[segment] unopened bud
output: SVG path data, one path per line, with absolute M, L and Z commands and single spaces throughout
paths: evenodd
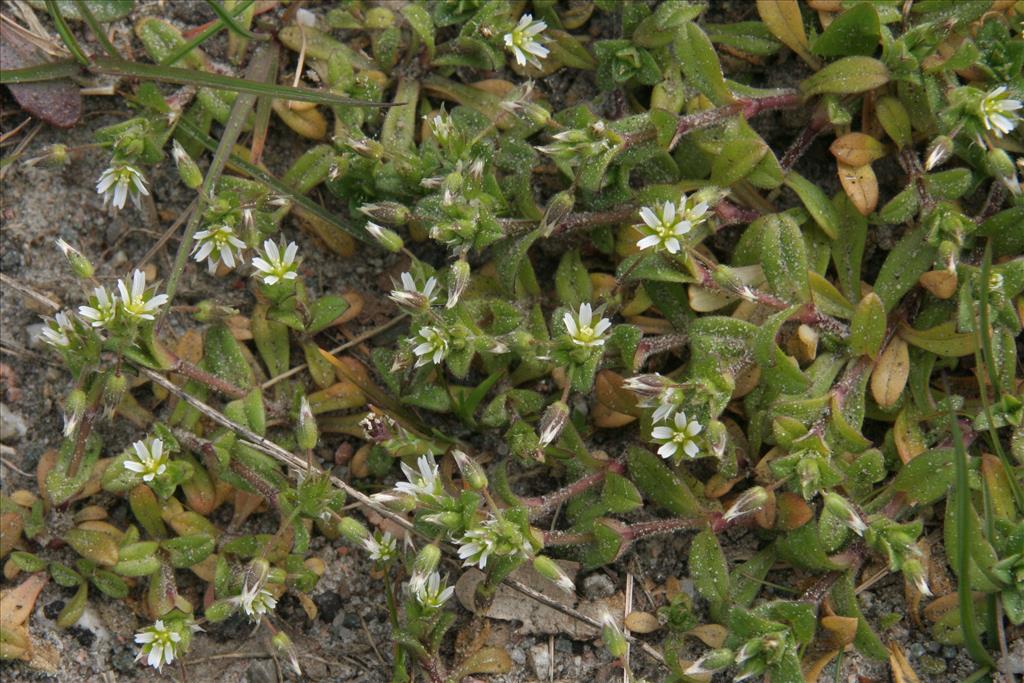
M 103 399 L 105 411 L 108 415 L 112 415 L 120 404 L 127 390 L 127 380 L 125 376 L 119 372 L 108 377 L 103 389 Z
M 731 665 L 735 659 L 735 654 L 730 648 L 721 648 L 707 653 L 692 664 L 682 673 L 687 676 L 695 676 L 719 671 Z
M 454 307 L 470 282 L 471 267 L 465 259 L 460 259 L 451 266 L 451 280 L 446 304 L 446 308 L 450 309 Z
M 243 584 L 248 587 L 261 587 L 266 583 L 270 570 L 270 566 L 268 561 L 262 558 L 254 558 L 245 569 L 243 580 Z
M 199 167 L 178 141 L 174 140 L 172 147 L 172 155 L 182 182 L 191 189 L 196 190 L 202 185 L 204 178 L 202 173 Z
M 64 436 L 68 437 L 75 433 L 84 414 L 87 400 L 86 393 L 80 389 L 76 389 L 70 392 L 65 402 L 64 411 Z
M 301 400 L 298 416 L 296 432 L 296 437 L 299 447 L 304 450 L 309 450 L 315 447 L 318 441 L 318 431 L 316 421 L 307 397 L 303 396 Z
M 749 489 L 739 496 L 725 513 L 722 518 L 728 522 L 743 516 L 759 511 L 767 502 L 769 498 L 769 493 L 764 487 L 756 486 Z
M 486 488 L 488 484 L 487 476 L 482 467 L 465 453 L 459 450 L 453 450 L 452 454 L 458 466 L 464 481 L 474 490 L 482 490 Z
M 916 558 L 910 558 L 903 561 L 902 570 L 905 576 L 912 581 L 917 589 L 923 596 L 927 597 L 933 595 L 928 584 L 923 564 Z
M 360 546 L 364 540 L 369 537 L 369 532 L 363 524 L 351 517 L 344 517 L 338 524 L 337 528 L 339 533 L 349 542 Z
M 25 160 L 25 165 L 29 166 L 42 165 L 48 167 L 59 167 L 65 165 L 69 159 L 69 151 L 67 146 L 63 144 L 57 143 L 46 148 L 43 154 L 37 157 L 32 158 Z
M 601 619 L 602 625 L 602 639 L 608 652 L 614 657 L 618 658 L 622 657 L 626 654 L 628 647 L 625 637 L 614 618 L 609 612 L 605 611 L 602 615 Z
M 709 445 L 709 449 L 712 455 L 717 458 L 723 458 L 728 441 L 728 435 L 726 426 L 718 420 L 711 420 L 708 425 L 706 437 L 706 441 Z
M 1005 178 L 1015 177 L 1016 171 L 1013 161 L 1005 150 L 997 148 L 992 148 L 987 152 L 986 159 L 986 167 L 990 174 L 995 177 L 1000 179 Z
M 542 448 L 554 442 L 559 436 L 568 420 L 570 412 L 567 404 L 561 401 L 557 401 L 549 406 L 545 411 L 541 418 L 539 425 L 539 444 Z
M 823 494 L 825 508 L 845 525 L 857 534 L 863 536 L 867 526 L 853 507 L 845 498 L 831 491 Z
M 344 143 L 361 156 L 374 160 L 379 160 L 383 158 L 385 152 L 385 148 L 380 142 L 367 138 L 361 139 L 349 139 Z
M 573 582 L 569 577 L 554 560 L 543 555 L 539 555 L 533 559 L 533 567 L 538 574 L 555 583 L 564 590 L 571 593 L 575 591 L 575 586 Z
M 424 516 L 423 519 L 429 523 L 433 524 L 446 529 L 459 529 L 462 525 L 463 519 L 460 514 L 453 511 L 445 511 Z
M 575 199 L 574 192 L 566 190 L 558 193 L 550 199 L 546 208 L 545 213 L 540 225 L 541 236 L 548 237 L 552 234 L 571 212 L 574 207 Z
M 403 512 L 410 512 L 416 508 L 416 502 L 415 497 L 408 495 L 402 495 L 396 494 L 390 491 L 385 491 L 371 496 L 372 499 L 379 504 L 384 506 L 391 510 Z
M 934 168 L 940 166 L 948 160 L 954 151 L 954 145 L 953 141 L 950 137 L 943 135 L 939 135 L 929 146 L 925 156 L 924 167 L 926 171 L 930 171 Z
M 417 555 L 414 561 L 414 572 L 421 576 L 427 576 L 436 570 L 439 565 L 441 557 L 441 552 L 437 545 L 431 544 L 423 547 Z
M 287 572 L 285 569 L 278 567 L 271 567 L 266 576 L 266 583 L 273 584 L 284 584 L 287 580 Z
M 90 261 L 81 253 L 65 241 L 58 238 L 56 243 L 68 261 L 74 274 L 78 277 L 83 279 L 87 279 L 92 277 L 94 273 L 94 268 Z
M 402 250 L 404 243 L 403 239 L 394 231 L 379 225 L 370 221 L 365 226 L 367 231 L 383 248 L 392 253 L 396 253 Z
M 279 651 L 288 655 L 290 664 L 296 675 L 301 677 L 302 673 L 298 660 L 297 653 L 293 643 L 289 636 L 283 631 L 279 631 L 274 634 L 271 640 L 274 647 Z
M 408 221 L 411 215 L 410 210 L 405 205 L 392 201 L 383 201 L 374 203 L 365 204 L 360 207 L 359 211 L 374 221 L 377 221 L 391 225 L 405 225 Z

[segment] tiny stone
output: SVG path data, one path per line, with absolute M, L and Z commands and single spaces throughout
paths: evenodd
M 931 675 L 938 675 L 944 673 L 947 668 L 946 662 L 941 658 L 930 655 L 925 655 L 919 658 L 919 670 L 923 673 Z
M 589 599 L 598 599 L 610 597 L 615 591 L 615 587 L 611 580 L 603 573 L 594 573 L 584 579 L 583 584 L 583 594 Z
M 361 624 L 358 614 L 351 612 L 345 612 L 342 618 L 343 625 L 349 628 L 359 628 Z
M 935 641 L 929 641 L 925 646 L 928 651 L 933 654 L 937 654 L 941 651 L 942 645 Z
M 16 441 L 21 439 L 27 434 L 28 428 L 24 419 L 5 404 L 0 403 L 0 440 L 9 441 Z
M 510 656 L 514 663 L 521 665 L 526 662 L 526 655 L 524 650 L 520 648 L 512 649 Z
M 570 654 L 573 652 L 573 645 L 570 639 L 563 637 L 557 637 L 555 640 L 555 652 Z
M 911 657 L 918 658 L 925 654 L 925 648 L 919 643 L 914 643 L 908 647 L 908 653 Z
M 958 649 L 952 646 L 945 646 L 942 651 L 942 656 L 946 659 L 955 659 L 958 655 Z
M 548 678 L 550 674 L 552 662 L 548 648 L 546 644 L 541 643 L 531 647 L 529 651 L 530 664 L 537 679 L 544 680 Z
M 327 591 L 317 595 L 312 598 L 318 609 L 318 617 L 321 621 L 328 622 L 332 622 L 342 605 L 342 598 L 336 593 L 331 591 Z
M 65 602 L 58 599 L 46 604 L 43 609 L 43 613 L 46 618 L 52 620 L 56 620 L 60 612 L 65 607 Z

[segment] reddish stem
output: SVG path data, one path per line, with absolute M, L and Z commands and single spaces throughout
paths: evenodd
M 800 105 L 803 97 L 796 91 L 788 91 L 777 95 L 759 98 L 744 98 L 724 106 L 680 117 L 675 134 L 669 146 L 669 152 L 677 145 L 682 136 L 694 131 L 715 125 L 737 114 L 741 114 L 748 119 L 764 111 L 771 110 L 793 108 Z
M 603 482 L 607 472 L 622 474 L 626 469 L 620 461 L 610 461 L 605 468 L 586 476 L 567 486 L 541 497 L 521 498 L 520 502 L 529 509 L 529 519 L 536 519 L 552 512 L 560 505 L 575 496 Z
M 692 530 L 702 528 L 707 525 L 708 519 L 702 518 L 677 518 L 657 520 L 629 525 L 624 531 L 623 540 L 636 541 L 651 536 L 672 533 L 679 530 Z

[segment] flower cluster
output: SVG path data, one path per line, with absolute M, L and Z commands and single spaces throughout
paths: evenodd
M 1000 85 L 986 94 L 980 101 L 978 112 L 985 129 L 1000 138 L 1012 132 L 1020 122 L 1021 118 L 1017 112 L 1024 107 L 1021 100 L 1011 98 L 1006 85 Z
M 154 315 L 168 300 L 168 296 L 164 294 L 153 295 L 147 291 L 145 274 L 141 271 L 136 269 L 131 276 L 130 284 L 127 278 L 118 281 L 117 285 L 118 295 L 111 294 L 103 286 L 94 288 L 94 295 L 90 300 L 90 305 L 84 305 L 79 308 L 79 314 L 90 322 L 93 327 L 108 327 L 121 316 L 133 322 L 154 320 Z
M 531 14 L 524 14 L 510 33 L 504 35 L 505 46 L 513 55 L 518 65 L 525 67 L 528 63 L 538 69 L 541 65 L 540 60 L 545 59 L 550 52 L 536 38 L 548 27 L 544 21 L 534 21 Z

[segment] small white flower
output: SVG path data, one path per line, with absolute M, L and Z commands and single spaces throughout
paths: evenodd
M 985 95 L 979 105 L 979 111 L 982 122 L 986 129 L 991 132 L 997 137 L 1001 137 L 1013 131 L 1020 121 L 1020 115 L 1016 113 L 1024 106 L 1020 100 L 1010 98 L 1005 85 L 1000 85 Z
M 140 270 L 133 271 L 130 291 L 126 279 L 118 281 L 118 289 L 121 297 L 120 308 L 128 317 L 144 320 L 154 320 L 153 314 L 168 301 L 168 297 L 165 293 L 146 298 L 146 281 L 145 274 Z
M 216 271 L 219 262 L 223 262 L 226 267 L 232 269 L 236 266 L 236 262 L 242 262 L 242 252 L 246 249 L 246 244 L 236 236 L 234 229 L 230 225 L 220 224 L 195 233 L 195 245 L 193 249 L 193 258 L 197 263 L 207 259 L 208 272 L 212 274 Z
M 527 558 L 532 552 L 532 547 L 528 541 L 514 524 L 499 517 L 490 517 L 479 526 L 469 530 L 456 542 L 459 544 L 458 555 L 464 562 L 463 566 L 475 565 L 484 570 L 491 556 Z
M 432 276 L 428 278 L 421 288 L 416 283 L 410 272 L 402 272 L 401 277 L 401 288 L 390 291 L 389 296 L 396 304 L 415 309 L 426 309 L 435 303 L 437 297 L 435 293 L 438 283 L 437 279 Z
M 434 136 L 440 143 L 447 144 L 455 131 L 455 126 L 451 117 L 442 109 L 439 113 L 435 115 L 428 120 L 429 125 Z
M 410 581 L 410 587 L 412 588 L 417 601 L 424 609 L 431 610 L 439 609 L 454 593 L 454 587 L 443 587 L 439 572 L 434 571 L 427 577 L 418 579 L 414 584 Z
M 689 233 L 695 226 L 704 221 L 709 208 L 707 202 L 700 202 L 692 206 L 685 193 L 676 204 L 666 201 L 661 208 L 642 207 L 639 212 L 642 223 L 636 226 L 644 235 L 637 243 L 637 247 L 642 250 L 653 248 L 675 254 L 681 250 L 680 238 Z
M 149 195 L 145 177 L 138 169 L 129 164 L 114 164 L 103 171 L 96 184 L 96 192 L 104 197 L 104 207 L 111 203 L 118 209 L 123 209 L 126 199 L 130 196 L 135 206 L 139 208 L 139 196 L 144 195 Z
M 653 413 L 652 418 L 655 423 L 660 422 L 668 418 L 678 407 L 683 398 L 680 387 L 667 386 L 659 397 L 657 406 Z
M 591 305 L 587 303 L 582 303 L 576 316 L 569 312 L 564 313 L 563 320 L 573 344 L 589 347 L 602 346 L 605 342 L 603 335 L 611 327 L 611 323 L 607 318 L 603 318 L 592 326 L 593 316 Z
M 94 296 L 90 299 L 91 306 L 81 306 L 78 313 L 88 320 L 93 328 L 105 327 L 114 321 L 117 315 L 118 309 L 116 297 L 111 295 L 103 286 L 94 288 Z
M 449 342 L 445 332 L 439 328 L 431 326 L 423 326 L 418 332 L 417 339 L 421 340 L 420 344 L 413 348 L 413 352 L 418 358 L 414 367 L 419 367 L 431 362 L 436 365 L 441 363 L 447 355 Z
M 257 583 L 251 587 L 247 585 L 243 587 L 242 593 L 230 600 L 240 606 L 245 614 L 254 622 L 259 621 L 263 615 L 271 611 L 276 607 L 277 601 L 270 592 Z
M 298 247 L 294 242 L 290 242 L 283 250 L 271 240 L 267 239 L 263 245 L 265 258 L 258 257 L 252 258 L 252 265 L 258 270 L 254 275 L 261 277 L 264 283 L 269 286 L 285 280 L 293 280 L 297 278 L 297 265 L 296 258 Z
M 417 460 L 418 472 L 403 462 L 401 467 L 408 481 L 396 483 L 395 488 L 397 492 L 410 495 L 420 500 L 430 501 L 444 494 L 443 485 L 440 478 L 437 464 L 427 455 L 421 455 Z
M 484 526 L 468 530 L 459 541 L 458 555 L 464 562 L 464 566 L 476 565 L 481 569 L 485 569 L 487 561 L 494 550 L 496 539 L 491 528 L 486 522 Z
M 156 668 L 159 672 L 164 664 L 171 664 L 175 658 L 182 654 L 181 650 L 187 646 L 187 640 L 183 640 L 181 627 L 175 628 L 176 623 L 167 624 L 161 619 L 157 619 L 152 626 L 144 628 L 135 634 L 135 643 L 141 645 L 140 651 L 136 658 L 136 661 L 146 658 L 147 665 Z M 203 630 L 196 625 L 189 622 L 188 627 L 192 632 Z
M 764 488 L 760 486 L 756 486 L 749 489 L 739 496 L 725 513 L 723 516 L 724 521 L 729 522 L 733 520 L 758 511 L 764 506 L 768 499 L 768 491 Z
M 519 66 L 525 66 L 529 63 L 538 69 L 541 65 L 540 61 L 548 56 L 549 50 L 539 42 L 534 39 L 548 27 L 544 21 L 533 21 L 532 14 L 524 14 L 512 31 L 504 36 L 504 40 L 506 47 L 514 56 Z
M 367 551 L 371 560 L 385 562 L 395 557 L 397 550 L 397 543 L 395 538 L 390 533 L 386 532 L 379 537 L 373 536 L 367 537 L 363 542 L 363 546 Z
M 135 452 L 133 457 L 124 460 L 124 467 L 131 471 L 142 474 L 143 481 L 150 482 L 157 476 L 161 475 L 167 470 L 168 457 L 163 451 L 164 445 L 161 439 L 155 437 L 148 446 L 142 441 L 135 442 L 132 446 Z
M 57 348 L 68 348 L 71 343 L 68 333 L 73 331 L 73 326 L 66 312 L 57 312 L 53 320 L 48 322 L 42 329 L 42 337 L 43 341 Z
M 662 457 L 666 459 L 673 457 L 681 447 L 687 457 L 694 458 L 699 452 L 699 448 L 694 439 L 702 430 L 702 426 L 697 421 L 688 421 L 684 412 L 680 411 L 675 414 L 673 421 L 673 426 L 657 426 L 652 429 L 651 436 L 657 442 L 662 444 L 657 452 Z

